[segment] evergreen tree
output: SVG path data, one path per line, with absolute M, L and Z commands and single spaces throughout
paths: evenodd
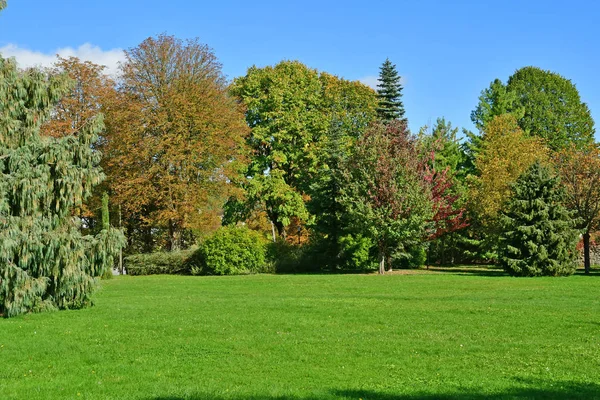
M 40 126 L 48 117 L 52 108 L 69 89 L 69 81 L 63 76 L 48 77 L 38 70 L 19 71 L 14 62 L 0 58 L 0 314 L 7 317 L 27 312 L 57 308 L 61 309 L 82 307 L 90 303 L 90 296 L 98 279 L 112 264 L 113 257 L 125 241 L 121 232 L 113 229 L 103 229 L 97 236 L 82 236 L 77 218 L 73 217 L 74 212 L 91 193 L 93 187 L 104 178 L 99 166 L 100 156 L 93 146 L 103 125 L 101 116 L 91 120 L 75 134 L 59 138 L 40 136 Z
M 379 82 L 377 91 L 378 95 L 378 106 L 377 111 L 379 119 L 383 121 L 399 120 L 406 123 L 405 112 L 402 100 L 401 101 L 403 87 L 400 82 L 401 78 L 398 74 L 395 65 L 391 63 L 387 58 L 380 68 Z
M 333 268 L 339 267 L 341 262 L 340 258 L 341 252 L 340 241 L 347 226 L 347 222 L 344 217 L 345 213 L 341 200 L 341 193 L 344 182 L 341 169 L 349 154 L 352 141 L 337 121 L 333 121 L 322 156 L 323 163 L 317 172 L 310 188 L 312 195 L 307 205 L 309 210 L 314 217 L 313 231 L 322 238 L 323 250 L 323 261 Z
M 515 276 L 551 276 L 570 275 L 575 271 L 576 265 L 574 261 L 575 251 L 578 236 L 577 231 L 572 228 L 574 224 L 571 213 L 563 206 L 564 192 L 557 177 L 552 174 L 548 167 L 536 162 L 519 178 L 512 188 L 512 197 L 507 205 L 507 211 L 502 213 L 502 226 L 503 230 L 500 241 L 500 262 L 506 271 Z

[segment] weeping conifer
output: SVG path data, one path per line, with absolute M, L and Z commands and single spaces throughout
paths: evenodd
M 512 189 L 512 196 L 506 208 L 507 211 L 502 213 L 502 225 L 503 231 L 500 242 L 500 262 L 506 271 L 515 276 L 552 276 L 571 275 L 575 270 L 575 248 L 578 238 L 577 231 L 573 229 L 574 223 L 572 216 L 563 205 L 564 193 L 557 177 L 546 167 L 536 162 L 517 180 Z
M 80 221 L 73 213 L 91 193 L 93 187 L 104 178 L 99 166 L 100 154 L 93 150 L 93 145 L 103 127 L 102 117 L 97 117 L 75 134 L 58 139 L 40 136 L 40 126 L 48 117 L 52 108 L 68 90 L 70 82 L 64 76 L 50 77 L 38 70 L 19 71 L 14 61 L 0 59 L 0 314 L 8 317 L 28 312 L 55 309 L 79 308 L 90 304 L 90 296 L 100 275 L 113 264 L 113 258 L 124 243 L 122 231 L 105 227 L 97 236 L 83 236 L 80 231 Z

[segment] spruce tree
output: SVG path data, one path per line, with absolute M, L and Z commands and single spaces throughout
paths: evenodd
M 400 82 L 401 78 L 398 74 L 395 65 L 391 63 L 387 58 L 380 68 L 379 81 L 377 92 L 378 94 L 378 104 L 377 111 L 379 119 L 383 121 L 399 120 L 405 123 L 408 122 L 404 116 L 405 112 L 401 98 L 403 88 Z
M 537 162 L 518 178 L 512 189 L 512 196 L 507 205 L 506 211 L 502 213 L 502 226 L 503 230 L 500 241 L 500 262 L 506 271 L 515 276 L 552 276 L 571 275 L 575 270 L 575 248 L 578 237 L 577 231 L 573 229 L 574 222 L 571 214 L 563 205 L 564 192 L 558 178 L 546 167 Z
M 112 260 L 124 242 L 122 232 L 112 229 L 103 229 L 97 236 L 82 236 L 75 211 L 91 193 L 93 187 L 104 178 L 99 166 L 100 156 L 93 145 L 103 127 L 102 118 L 97 117 L 81 128 L 76 134 L 58 138 L 40 136 L 40 126 L 48 118 L 53 107 L 68 90 L 70 82 L 63 76 L 50 77 L 38 70 L 19 71 L 14 61 L 0 59 L 0 314 L 7 317 L 33 311 L 84 307 L 90 303 L 90 296 L 98 279 L 112 264 Z

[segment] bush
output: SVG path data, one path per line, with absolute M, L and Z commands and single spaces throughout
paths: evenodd
M 124 258 L 124 265 L 128 275 L 143 275 L 166 274 L 189 274 L 193 266 L 192 257 L 194 249 L 171 252 L 159 252 L 153 253 L 132 255 Z
M 426 264 L 427 258 L 427 243 L 420 243 L 418 244 L 414 244 L 408 247 L 406 251 L 397 256 L 398 257 L 392 262 L 393 268 L 417 268 L 421 267 Z
M 265 272 L 266 264 L 266 239 L 260 234 L 247 228 L 231 227 L 222 227 L 211 236 L 204 240 L 190 261 L 192 275 L 228 275 L 254 273 Z
M 313 272 L 319 269 L 319 265 L 308 260 L 307 259 L 307 250 L 310 245 L 298 245 L 289 243 L 282 239 L 280 239 L 275 242 L 268 243 L 268 259 L 273 271 L 277 273 L 292 273 Z

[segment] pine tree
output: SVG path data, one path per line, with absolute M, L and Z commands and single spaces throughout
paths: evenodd
M 378 93 L 378 106 L 377 111 L 379 119 L 383 121 L 399 120 L 406 123 L 405 112 L 401 98 L 403 88 L 400 82 L 401 78 L 398 74 L 395 65 L 391 63 L 387 58 L 380 68 L 379 81 L 377 93 Z
M 59 138 L 46 137 L 40 134 L 40 126 L 48 118 L 53 107 L 68 90 L 70 81 L 63 76 L 50 77 L 37 70 L 19 71 L 14 62 L 0 58 L 0 314 L 8 317 L 32 311 L 51 309 L 80 308 L 90 303 L 90 296 L 98 279 L 108 267 L 124 242 L 122 232 L 112 229 L 103 229 L 97 236 L 82 236 L 77 219 L 73 213 L 91 193 L 93 187 L 104 178 L 99 166 L 100 155 L 92 146 L 103 126 L 101 117 L 93 118 L 75 134 Z
M 503 231 L 500 241 L 500 262 L 506 271 L 515 276 L 552 276 L 571 275 L 575 270 L 575 248 L 578 236 L 577 231 L 573 229 L 573 221 L 571 213 L 563 206 L 564 192 L 557 177 L 552 174 L 548 167 L 536 162 L 519 178 L 512 188 L 512 197 L 507 205 L 507 211 L 502 213 L 502 225 Z

